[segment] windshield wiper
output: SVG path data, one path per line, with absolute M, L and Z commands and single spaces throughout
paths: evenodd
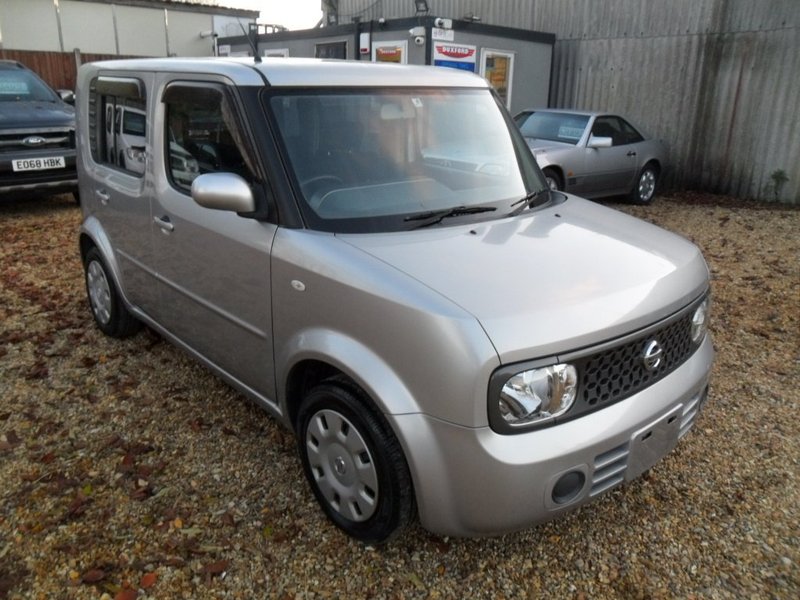
M 538 200 L 545 200 L 549 199 L 550 191 L 551 191 L 549 187 L 544 188 L 531 192 L 511 204 L 512 207 L 522 204 L 524 205 L 519 208 L 511 214 L 518 214 L 522 209 L 532 207 L 540 201 Z
M 425 227 L 437 224 L 446 218 L 495 211 L 497 207 L 485 206 L 461 206 L 448 209 L 424 212 L 404 218 L 404 221 L 422 221 L 430 219 L 430 221 L 419 225 L 418 227 Z

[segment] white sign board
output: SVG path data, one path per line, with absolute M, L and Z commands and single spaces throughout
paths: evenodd
M 434 43 L 433 56 L 434 65 L 453 68 L 475 72 L 476 63 L 477 47 L 473 45 L 469 45 L 438 41 Z
M 450 29 L 432 28 L 432 40 L 454 41 L 454 30 Z

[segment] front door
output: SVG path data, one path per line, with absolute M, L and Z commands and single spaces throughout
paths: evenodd
M 273 374 L 270 269 L 270 253 L 277 226 L 233 213 L 202 208 L 190 196 L 192 182 L 199 174 L 211 172 L 233 172 L 243 177 L 253 188 L 264 185 L 256 175 L 252 149 L 242 128 L 235 96 L 224 84 L 214 81 L 169 83 L 167 75 L 160 81 L 156 121 L 162 125 L 155 135 L 163 151 L 162 159 L 155 165 L 157 186 L 153 208 L 154 246 L 161 293 L 157 320 L 193 350 L 261 397 L 275 399 Z
M 597 137 L 611 137 L 613 146 L 605 148 L 586 148 L 586 189 L 593 192 L 614 193 L 627 193 L 631 189 L 636 172 L 637 163 L 636 154 L 623 127 L 622 120 L 615 116 L 602 116 L 596 118 L 592 126 L 590 141 L 592 136 Z

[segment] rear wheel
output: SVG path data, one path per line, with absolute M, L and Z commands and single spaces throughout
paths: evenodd
M 331 521 L 352 537 L 368 543 L 384 542 L 398 534 L 413 518 L 415 504 L 410 474 L 400 445 L 388 424 L 364 393 L 344 380 L 331 379 L 313 388 L 302 401 L 298 417 L 298 445 L 305 473 L 317 500 Z
M 97 248 L 91 248 L 86 255 L 84 263 L 86 288 L 95 322 L 104 333 L 110 336 L 120 338 L 127 337 L 135 333 L 141 326 L 140 322 L 128 311 L 123 302 L 111 276 Z
M 545 168 L 543 172 L 547 184 L 550 189 L 555 191 L 559 191 L 564 189 L 564 185 L 561 177 L 557 171 L 551 168 Z
M 657 167 L 653 163 L 645 165 L 641 172 L 629 196 L 632 203 L 643 205 L 650 204 L 654 198 L 659 175 Z

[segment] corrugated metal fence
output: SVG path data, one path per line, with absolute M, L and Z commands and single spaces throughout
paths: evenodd
M 724 0 L 653 2 L 634 0 L 596 1 L 586 0 L 538 0 L 533 20 L 538 28 L 557 32 L 550 103 L 558 107 L 611 110 L 625 113 L 668 143 L 672 167 L 667 174 L 667 183 L 680 188 L 701 189 L 743 197 L 774 198 L 772 173 L 782 169 L 790 179 L 782 186 L 780 198 L 785 202 L 800 203 L 800 4 L 797 0 L 767 1 Z
M 741 197 L 774 198 L 772 173 L 782 169 L 789 179 L 781 188 L 780 201 L 800 204 L 800 0 L 681 0 L 659 1 L 625 0 L 428 0 L 431 15 L 460 18 L 470 13 L 481 17 L 483 23 L 556 33 L 550 98 L 552 107 L 607 110 L 623 113 L 669 144 L 672 165 L 665 178 L 666 185 L 730 194 Z M 350 15 L 361 16 L 363 20 L 411 16 L 415 8 L 411 0 L 339 0 L 339 11 L 345 22 Z

